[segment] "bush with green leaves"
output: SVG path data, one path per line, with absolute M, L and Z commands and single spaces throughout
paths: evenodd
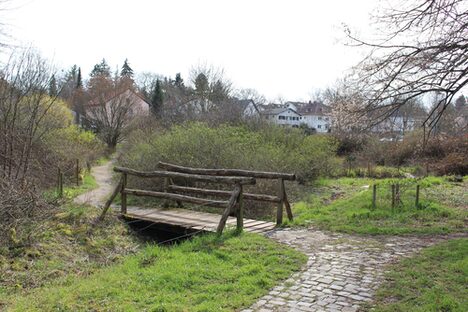
M 308 136 L 298 129 L 284 128 L 269 125 L 257 126 L 247 125 L 239 126 L 221 125 L 217 127 L 211 127 L 203 123 L 190 123 L 185 125 L 175 126 L 165 132 L 149 134 L 143 130 L 135 131 L 130 139 L 123 145 L 119 163 L 124 166 L 147 171 L 157 170 L 158 160 L 186 166 L 206 168 L 232 168 L 293 173 L 297 175 L 299 182 L 310 181 L 322 175 L 331 175 L 337 173 L 340 167 L 340 161 L 335 157 L 336 145 L 331 137 L 324 135 L 316 135 Z M 248 191 L 276 194 L 277 182 L 273 181 L 258 180 L 256 186 L 250 187 Z M 152 181 L 143 186 L 142 179 L 132 179 L 129 183 L 161 190 L 162 185 L 161 181 Z
M 164 161 L 187 166 L 207 168 L 234 168 L 294 173 L 301 179 L 306 180 L 313 179 L 321 175 L 329 175 L 335 173 L 338 169 L 339 162 L 335 157 L 336 146 L 333 140 L 327 136 L 318 135 L 312 136 L 306 136 L 299 130 L 268 126 L 255 130 L 251 129 L 247 126 L 236 126 L 222 125 L 218 127 L 210 127 L 203 123 L 192 123 L 182 126 L 176 126 L 164 133 L 155 133 L 149 137 L 143 132 L 135 132 L 132 138 L 124 145 L 120 163 L 128 167 L 145 170 L 156 170 L 158 161 Z

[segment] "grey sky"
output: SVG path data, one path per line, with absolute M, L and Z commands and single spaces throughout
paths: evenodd
M 23 0 L 22 5 L 6 14 L 11 34 L 16 40 L 38 47 L 45 57 L 51 58 L 58 66 L 67 68 L 74 64 L 81 66 L 84 74 L 89 74 L 93 65 L 105 57 L 112 68 L 122 64 L 126 57 L 136 72 L 149 71 L 173 77 L 177 71 L 186 79 L 191 66 L 203 63 L 221 67 L 225 70 L 225 75 L 233 82 L 235 87 L 254 88 L 271 100 L 279 96 L 289 100 L 308 100 L 313 89 L 326 87 L 332 83 L 361 58 L 359 50 L 345 47 L 339 40 L 343 35 L 341 23 L 347 23 L 360 30 L 367 29 L 369 14 L 379 2 L 370 0 L 349 1 L 343 0 L 314 1 L 300 0 L 277 1 L 271 0 L 239 0 L 233 1 L 211 0 L 146 1 L 96 0 L 66 1 L 62 0 Z

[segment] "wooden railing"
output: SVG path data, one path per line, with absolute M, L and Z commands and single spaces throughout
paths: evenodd
M 122 174 L 120 181 L 105 206 L 99 219 L 103 218 L 115 197 L 120 193 L 121 197 L 121 212 L 124 216 L 127 212 L 127 195 L 140 196 L 147 196 L 175 201 L 180 205 L 184 202 L 206 206 L 224 208 L 220 221 L 217 227 L 217 233 L 221 234 L 230 214 L 234 213 L 237 220 L 236 224 L 239 231 L 243 229 L 244 200 L 251 200 L 277 203 L 277 225 L 282 224 L 283 214 L 283 206 L 285 206 L 289 219 L 293 218 L 289 202 L 288 202 L 284 184 L 284 180 L 295 180 L 294 174 L 252 171 L 233 169 L 206 169 L 185 167 L 161 162 L 157 165 L 166 171 L 155 171 L 147 172 L 121 167 L 114 167 L 114 171 Z M 127 183 L 128 175 L 144 178 L 164 178 L 164 192 L 134 189 L 128 188 Z M 277 195 L 258 194 L 244 193 L 244 186 L 256 184 L 256 178 L 267 179 L 277 179 L 279 184 Z M 187 181 L 193 181 L 224 184 L 233 186 L 233 191 L 207 189 L 174 185 L 174 179 L 183 179 Z M 188 194 L 209 195 L 227 198 L 229 200 L 216 200 L 184 195 L 179 193 Z
M 207 175 L 221 177 L 246 177 L 260 179 L 269 179 L 278 180 L 278 188 L 277 195 L 275 196 L 264 194 L 257 194 L 243 193 L 243 198 L 247 200 L 270 202 L 277 203 L 277 215 L 276 217 L 277 225 L 281 225 L 283 221 L 283 207 L 285 208 L 288 217 L 292 222 L 293 218 L 290 204 L 288 200 L 284 182 L 285 180 L 294 181 L 296 178 L 294 174 L 271 172 L 254 171 L 237 169 L 210 169 L 186 167 L 163 162 L 159 162 L 158 167 L 168 171 L 189 174 Z M 168 188 L 173 191 L 178 192 L 182 192 L 196 194 L 223 196 L 229 196 L 229 192 L 216 190 L 211 190 L 171 185 Z

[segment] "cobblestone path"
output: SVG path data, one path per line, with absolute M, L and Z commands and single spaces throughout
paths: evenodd
M 273 288 L 269 293 L 243 312 L 292 311 L 357 311 L 362 304 L 371 300 L 375 291 L 382 281 L 386 265 L 402 257 L 411 255 L 424 247 L 429 246 L 447 237 L 442 236 L 432 237 L 382 237 L 356 236 L 334 233 L 329 233 L 313 230 L 286 230 L 272 231 L 268 236 L 278 241 L 291 246 L 305 253 L 309 258 L 306 266 L 303 271 L 296 273 L 280 285 Z

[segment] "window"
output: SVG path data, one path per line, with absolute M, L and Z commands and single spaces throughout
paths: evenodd
M 282 115 L 278 116 L 278 119 L 281 120 L 285 120 L 286 118 L 286 116 L 280 116 Z
M 319 115 L 318 120 L 322 120 L 322 116 L 321 118 Z
M 322 129 L 320 128 L 323 126 L 319 125 L 317 127 L 318 129 Z

